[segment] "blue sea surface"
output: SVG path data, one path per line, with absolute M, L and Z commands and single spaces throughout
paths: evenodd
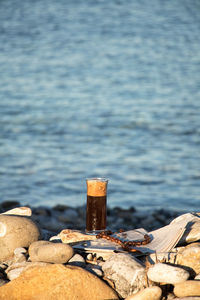
M 109 177 L 108 192 L 108 206 L 133 207 L 139 209 L 159 208 L 187 210 L 200 210 L 200 2 L 196 0 L 169 1 L 157 0 L 88 0 L 84 1 L 78 0 L 0 0 L 0 201 L 15 200 L 34 206 L 64 204 L 72 206 L 84 205 L 86 201 L 86 187 L 85 178 L 90 177 Z

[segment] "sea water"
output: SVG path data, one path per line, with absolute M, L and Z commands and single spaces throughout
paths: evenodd
M 59 203 L 74 206 L 86 204 L 86 177 L 109 177 L 108 192 L 108 205 L 127 207 L 133 206 L 139 209 L 158 208 L 170 208 L 192 210 L 200 210 L 200 2 L 196 0 L 171 1 L 155 0 L 85 0 L 25 0 L 1 0 L 0 5 L 0 201 L 17 200 L 24 204 L 53 206 Z

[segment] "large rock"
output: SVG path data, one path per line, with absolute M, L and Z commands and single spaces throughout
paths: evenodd
M 160 300 L 162 295 L 162 291 L 160 287 L 156 286 L 152 286 L 154 287 L 149 287 L 133 295 L 132 295 L 125 299 L 126 300 Z
M 34 262 L 39 262 L 58 263 L 65 263 L 72 257 L 74 252 L 72 247 L 66 244 L 60 243 L 54 243 L 46 241 L 37 241 L 33 243 L 32 243 L 29 248 L 29 252 L 30 260 Z
M 148 278 L 152 281 L 157 282 L 169 284 L 173 284 L 185 281 L 189 278 L 190 274 L 185 270 L 179 267 L 178 267 L 163 263 L 157 263 L 150 268 L 149 269 L 147 273 Z
M 118 253 L 111 256 L 102 266 L 103 272 L 104 270 L 105 279 L 107 278 L 109 282 L 113 282 L 116 290 L 123 299 L 130 295 L 137 292 L 145 287 L 146 282 L 145 279 L 145 269 L 143 265 L 139 261 L 135 259 L 129 254 Z
M 184 297 L 195 296 L 199 296 L 200 298 L 200 281 L 196 280 L 189 280 L 184 282 L 176 284 L 174 288 L 174 294 L 178 297 Z
M 21 300 L 33 300 L 38 299 L 43 300 L 64 300 L 68 299 L 73 300 L 77 299 L 86 300 L 97 300 L 107 299 L 117 300 L 118 297 L 114 291 L 101 280 L 99 278 L 79 267 L 71 266 L 66 266 L 59 264 L 54 264 L 44 267 L 38 267 L 30 269 L 24 272 L 16 279 L 1 287 L 0 288 L 0 300 L 6 300 L 10 299 Z
M 17 248 L 22 247 L 29 247 L 29 246 L 32 242 L 37 241 L 40 237 L 41 236 L 40 231 L 38 227 L 32 220 L 27 217 L 10 215 L 2 215 L 4 214 L 0 215 L 0 250 L 1 248 L 0 255 L 0 262 L 2 262 L 12 258 L 14 254 L 14 250 Z

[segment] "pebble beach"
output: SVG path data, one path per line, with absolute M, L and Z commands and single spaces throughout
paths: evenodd
M 104 237 L 98 238 L 85 234 L 85 207 L 74 208 L 61 205 L 50 208 L 41 206 L 32 208 L 22 206 L 16 201 L 7 201 L 0 204 L 0 300 L 33 300 L 37 299 L 54 300 L 73 300 L 77 299 L 88 300 L 169 300 L 173 299 L 182 300 L 197 300 L 200 296 L 200 217 L 199 213 L 191 213 L 169 212 L 161 210 L 143 213 L 137 212 L 134 208 L 124 209 L 117 207 L 108 210 L 108 228 L 117 233 L 121 229 L 125 230 L 124 234 L 125 239 L 129 236 L 126 231 L 130 232 L 135 228 L 144 227 L 149 233 L 148 244 L 140 243 L 140 250 L 132 248 L 117 248 L 107 251 L 105 247 L 95 248 L 81 248 L 77 245 L 85 245 L 86 241 L 97 243 L 105 246 L 106 241 Z M 154 251 L 150 250 L 144 253 L 144 244 L 152 250 L 151 246 L 156 239 L 156 234 L 164 229 L 166 234 L 161 236 L 160 242 Z M 168 251 L 158 250 L 166 237 L 169 244 Z M 109 241 L 112 245 L 116 243 L 116 239 Z

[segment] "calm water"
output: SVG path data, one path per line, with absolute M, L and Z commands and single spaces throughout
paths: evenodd
M 86 190 L 85 177 L 102 176 L 110 178 L 108 200 L 110 206 L 119 205 L 125 207 L 134 206 L 138 208 L 173 208 L 195 210 L 200 210 L 200 2 L 196 0 L 169 1 L 157 0 L 109 0 L 56 0 L 8 0 L 0 0 L 0 200 L 18 200 L 24 204 L 52 206 L 61 203 L 74 206 L 83 204 L 86 200 Z

